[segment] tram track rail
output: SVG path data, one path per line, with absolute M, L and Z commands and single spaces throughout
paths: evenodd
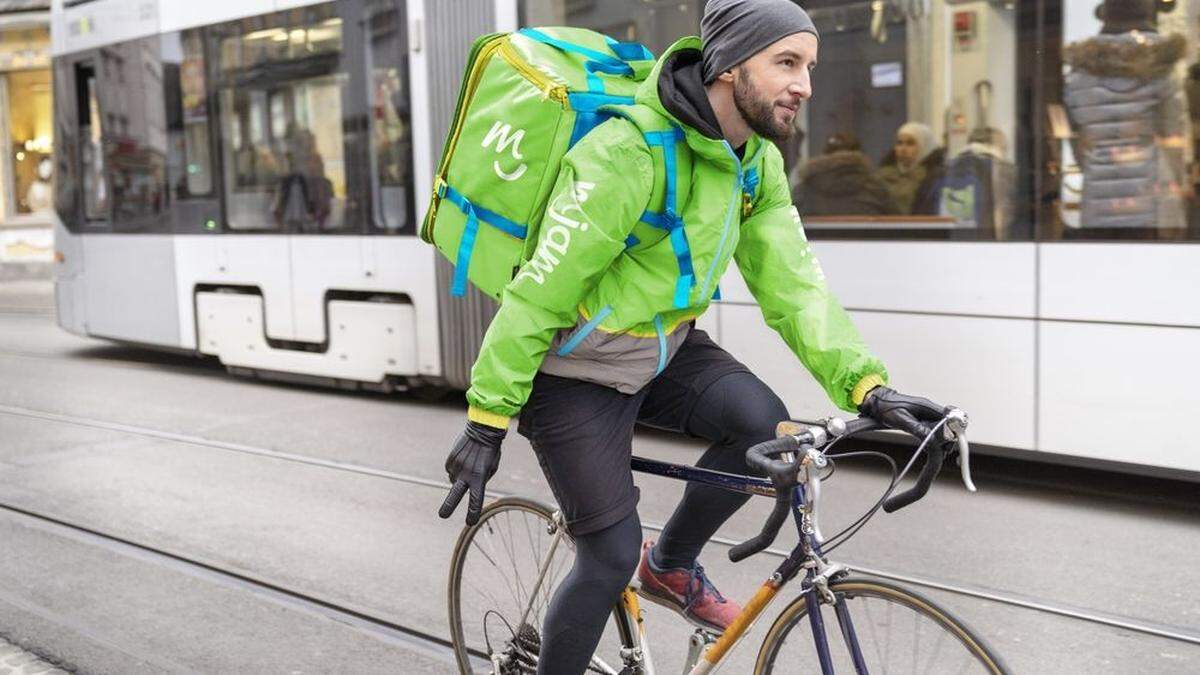
M 231 569 L 225 566 L 107 532 L 45 512 L 6 502 L 0 500 L 0 512 L 38 523 L 52 532 L 118 554 L 136 558 L 196 577 L 249 592 L 289 608 L 319 615 L 380 639 L 451 665 L 455 663 L 449 638 L 408 626 L 361 608 Z M 130 654 L 139 659 L 164 665 L 160 657 L 146 654 Z M 480 667 L 488 665 L 486 654 L 471 648 L 470 653 L 479 659 Z M 44 616 L 44 618 L 69 627 L 71 623 L 66 617 Z
M 116 422 L 0 404 L 0 414 L 9 416 L 95 429 L 141 437 L 290 462 L 374 477 L 433 489 L 444 490 L 450 488 L 447 482 L 367 466 L 191 435 Z M 1187 644 L 1200 645 L 1200 630 L 1158 623 L 1067 604 L 1045 601 L 1023 595 L 957 582 L 946 582 L 896 571 L 857 565 L 847 560 L 851 569 L 864 574 L 983 601 L 1001 604 L 1017 608 L 1131 631 Z M 763 553 L 779 558 L 786 557 L 790 552 L 769 547 Z M 713 543 L 731 547 L 739 542 L 723 537 L 713 537 Z M 643 528 L 660 533 L 664 524 L 644 521 Z M 509 496 L 505 493 L 488 491 L 488 498 Z M 0 503 L 0 509 L 9 509 L 8 505 Z M 297 594 L 297 599 L 305 599 L 304 594 Z M 134 546 L 142 546 L 133 542 L 126 542 Z M 384 626 L 388 621 L 378 619 Z M 264 588 L 272 587 L 268 581 Z

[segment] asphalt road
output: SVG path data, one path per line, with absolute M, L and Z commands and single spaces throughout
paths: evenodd
M 463 404 L 263 382 L 234 377 L 212 362 L 71 336 L 55 327 L 45 281 L 0 285 L 0 474 L 0 527 L 0 637 L 67 669 L 82 672 L 454 672 L 447 649 L 397 631 L 362 626 L 325 606 L 334 606 L 433 636 L 447 638 L 445 571 L 459 527 L 434 515 L 444 493 L 442 458 L 465 418 Z M 1199 529 L 1194 504 L 1156 500 L 1154 484 L 1132 481 L 1127 496 L 1083 481 L 1031 481 L 1043 471 L 1033 463 L 977 479 L 981 492 L 971 495 L 947 476 L 918 506 L 874 520 L 834 557 L 849 564 L 1014 599 L 1074 609 L 1200 637 Z M 1200 673 L 1200 646 L 966 595 L 923 588 L 985 636 L 1016 673 Z M 845 464 L 827 486 L 826 532 L 839 529 L 875 500 L 885 477 L 878 471 Z M 497 492 L 551 498 L 528 444 L 514 432 L 506 442 L 502 468 L 490 487 Z M 732 566 L 720 544 L 708 547 L 703 562 L 726 595 L 746 599 L 778 561 L 765 556 Z M 649 615 L 659 672 L 677 672 L 689 629 L 654 608 Z M 666 520 L 683 485 L 662 479 L 642 479 L 641 517 L 649 527 Z M 644 433 L 636 441 L 637 453 L 683 463 L 699 456 L 695 441 Z M 723 529 L 720 536 L 741 540 L 756 532 L 770 503 L 757 499 Z M 747 643 L 726 673 L 742 673 L 755 649 Z M 291 595 L 277 593 L 213 569 L 269 583 Z M 53 516 L 59 525 L 21 512 Z

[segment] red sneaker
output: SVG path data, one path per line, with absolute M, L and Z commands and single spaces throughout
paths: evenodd
M 654 541 L 646 541 L 643 545 L 642 553 L 636 575 L 641 585 L 640 594 L 647 599 L 681 613 L 689 621 L 699 626 L 719 633 L 724 631 L 741 611 L 741 607 L 735 602 L 725 599 L 707 578 L 702 567 L 697 563 L 691 569 L 683 568 L 658 569 L 651 560 L 650 554 Z

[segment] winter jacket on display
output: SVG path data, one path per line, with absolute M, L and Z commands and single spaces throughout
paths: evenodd
M 696 68 L 664 68 L 698 60 L 701 40 L 691 36 L 675 43 L 658 61 L 636 96 L 636 105 L 626 106 L 568 150 L 550 197 L 535 252 L 504 291 L 501 306 L 484 339 L 467 396 L 472 420 L 501 427 L 525 405 L 536 371 L 602 384 L 626 393 L 636 392 L 662 371 L 681 344 L 692 320 L 704 313 L 731 259 L 736 261 L 769 326 L 777 332 L 840 408 L 851 411 L 871 387 L 887 380 L 883 364 L 870 353 L 843 309 L 829 292 L 792 203 L 781 155 L 775 146 L 754 134 L 739 153 L 724 140 L 713 138 L 669 112 L 660 96 L 660 78 L 695 76 Z M 672 234 L 644 222 L 647 213 L 661 212 L 667 200 L 663 146 L 674 146 L 675 210 L 684 225 Z M 687 60 L 672 58 L 683 51 L 693 52 Z M 650 132 L 675 127 L 680 134 Z
M 800 172 L 798 184 L 793 194 L 796 205 L 802 216 L 851 215 L 898 215 L 900 211 L 886 185 L 873 171 L 866 156 L 859 151 L 839 151 L 829 154 L 818 156 L 809 160 Z
M 1182 36 L 1163 37 L 1155 33 L 1132 32 L 1100 35 L 1066 47 L 1065 62 L 1072 68 L 1065 81 L 1064 100 L 1075 135 L 1074 153 L 1084 175 L 1081 227 L 1153 227 L 1176 228 L 1186 226 L 1182 192 L 1185 182 L 1184 149 L 1187 127 L 1187 106 L 1181 83 L 1172 77 L 1172 70 L 1185 53 L 1186 43 Z
M 887 186 L 901 213 L 907 215 L 935 215 L 939 213 L 939 192 L 945 172 L 945 149 L 937 148 L 922 160 L 919 164 L 908 171 L 902 171 L 893 152 L 889 152 L 881 164 L 878 175 Z

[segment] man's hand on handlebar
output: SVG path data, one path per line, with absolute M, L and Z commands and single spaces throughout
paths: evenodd
M 903 431 L 921 440 L 928 436 L 933 426 L 943 419 L 947 411 L 926 398 L 905 395 L 885 386 L 877 386 L 868 393 L 859 407 L 860 412 L 889 428 Z

